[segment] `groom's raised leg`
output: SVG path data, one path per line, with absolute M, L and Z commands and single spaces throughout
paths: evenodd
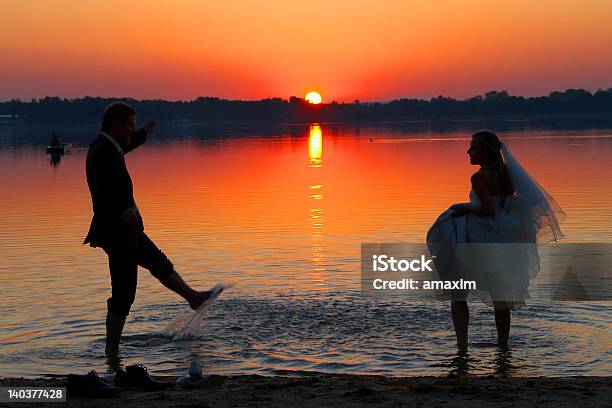
M 192 309 L 196 309 L 206 300 L 212 295 L 213 291 L 197 291 L 191 288 L 174 269 L 172 262 L 167 257 L 150 239 L 145 233 L 140 233 L 138 241 L 138 264 L 143 267 L 149 270 L 151 274 L 157 278 L 164 286 L 176 293 L 187 301 Z
M 173 271 L 165 280 L 161 281 L 165 286 L 181 296 L 187 301 L 192 309 L 196 309 L 212 295 L 213 291 L 197 291 L 188 286 L 176 271 Z

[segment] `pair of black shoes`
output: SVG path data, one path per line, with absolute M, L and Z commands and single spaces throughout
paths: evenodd
M 78 397 L 97 398 L 112 397 L 123 389 L 109 385 L 105 382 L 92 370 L 86 375 L 69 374 L 67 378 L 67 391 L 68 397 Z
M 125 371 L 121 369 L 117 370 L 114 380 L 114 386 L 122 388 L 136 388 L 147 391 L 158 391 L 165 390 L 174 386 L 174 383 L 154 381 L 143 364 L 137 364 L 135 365 L 127 366 Z

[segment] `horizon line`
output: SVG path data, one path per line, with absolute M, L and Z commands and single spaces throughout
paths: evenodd
M 32 98 L 25 100 L 18 97 L 14 97 L 10 99 L 0 100 L 0 103 L 18 102 L 23 103 L 31 103 L 46 99 L 58 99 L 66 101 L 71 101 L 88 98 L 99 99 L 132 100 L 141 102 L 148 101 L 181 102 L 188 103 L 193 102 L 199 99 L 213 99 L 222 101 L 239 102 L 259 102 L 273 100 L 289 101 L 294 98 L 305 101 L 304 97 L 293 95 L 285 98 L 278 96 L 255 99 L 238 99 L 207 95 L 202 95 L 189 99 L 141 98 L 126 96 L 98 96 L 86 95 L 74 97 L 63 97 L 55 95 L 47 95 L 45 96 Z M 564 93 L 570 91 L 585 91 L 592 95 L 600 91 L 612 91 L 612 84 L 607 88 L 600 87 L 595 91 L 591 91 L 585 88 L 567 88 L 564 90 L 554 90 L 544 95 L 527 96 L 511 94 L 505 89 L 497 90 L 493 89 L 483 93 L 463 98 L 457 98 L 441 94 L 434 96 L 427 97 L 411 96 L 402 96 L 394 98 L 382 100 L 362 100 L 356 99 L 350 102 L 333 100 L 329 102 L 322 102 L 317 105 L 346 104 L 353 104 L 357 103 L 364 104 L 381 104 L 404 100 L 417 100 L 430 101 L 437 98 L 446 98 L 453 99 L 457 101 L 465 101 L 479 97 L 483 97 L 490 93 L 505 93 L 507 97 L 516 97 L 528 99 L 548 97 L 555 93 Z

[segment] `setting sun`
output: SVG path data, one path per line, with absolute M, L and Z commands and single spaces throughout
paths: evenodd
M 310 92 L 308 92 L 305 97 L 305 100 L 312 104 L 319 104 L 322 102 L 322 98 L 320 94 L 318 92 L 312 91 Z

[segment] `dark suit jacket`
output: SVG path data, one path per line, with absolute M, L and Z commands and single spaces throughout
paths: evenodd
M 96 247 L 100 246 L 104 247 L 109 246 L 120 239 L 122 235 L 130 232 L 130 228 L 119 219 L 124 211 L 135 206 L 132 181 L 121 154 L 116 148 L 104 135 L 100 134 L 97 139 L 92 142 L 89 148 L 86 160 L 86 173 L 93 206 L 93 216 L 88 234 L 83 243 L 88 243 L 92 246 Z M 147 136 L 145 131 L 141 129 L 134 134 L 128 146 L 122 146 L 125 155 L 146 141 Z M 141 229 L 145 229 L 140 218 Z

